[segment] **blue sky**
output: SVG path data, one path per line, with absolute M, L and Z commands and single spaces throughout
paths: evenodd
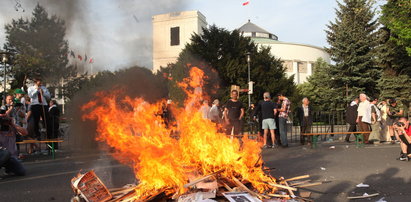
M 94 58 L 94 69 L 103 69 L 114 70 L 132 65 L 151 66 L 152 37 L 151 16 L 158 14 L 188 10 L 198 10 L 205 15 L 208 23 L 232 30 L 241 26 L 249 19 L 254 23 L 278 36 L 281 41 L 309 44 L 322 47 L 327 46 L 325 31 L 328 21 L 334 21 L 337 4 L 335 0 L 251 0 L 248 6 L 241 6 L 247 0 L 57 0 L 0 0 L 0 47 L 5 42 L 4 26 L 13 19 L 21 17 L 29 17 L 36 3 L 40 2 L 50 14 L 56 14 L 67 21 L 67 38 L 71 48 L 76 54 L 87 55 Z M 25 11 L 15 9 L 16 2 L 20 2 Z M 70 62 L 78 62 L 74 60 Z
M 201 8 L 200 10 L 206 17 L 209 24 L 215 24 L 221 27 L 225 27 L 229 29 L 235 29 L 246 23 L 249 18 L 252 22 L 272 33 L 277 35 L 281 41 L 304 43 L 322 47 L 327 45 L 326 36 L 324 30 L 329 21 L 335 19 L 335 14 L 334 9 L 337 5 L 336 1 L 332 0 L 251 0 L 247 7 L 241 4 L 247 0 L 231 0 L 217 1 L 211 0 L 207 1 L 201 0 L 194 0 L 192 5 L 190 5 L 190 9 Z

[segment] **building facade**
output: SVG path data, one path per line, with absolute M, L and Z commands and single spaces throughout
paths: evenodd
M 158 15 L 152 16 L 153 32 L 153 72 L 157 72 L 161 67 L 167 67 L 171 63 L 175 63 L 177 60 L 179 54 L 186 44 L 190 42 L 191 36 L 193 33 L 202 34 L 202 28 L 207 26 L 206 17 L 198 11 L 185 11 L 183 12 L 178 12 Z
M 188 44 L 193 33 L 202 34 L 202 28 L 207 26 L 206 18 L 198 11 L 186 11 L 184 12 L 172 13 L 153 16 L 153 72 L 157 72 L 162 67 L 167 67 L 168 64 L 176 62 L 179 54 L 187 42 Z M 287 77 L 294 75 L 294 83 L 299 84 L 304 83 L 307 79 L 314 71 L 314 64 L 319 57 L 330 64 L 330 55 L 322 48 L 315 46 L 303 44 L 284 42 L 279 41 L 277 36 L 248 21 L 248 22 L 238 29 L 243 36 L 250 37 L 254 42 L 260 46 L 267 46 L 271 48 L 271 54 L 281 59 L 285 68 Z

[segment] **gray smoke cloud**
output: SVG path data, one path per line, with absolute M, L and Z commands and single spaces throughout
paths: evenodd
M 158 0 L 154 1 L 150 0 L 40 0 L 36 1 L 30 0 L 1 0 L 0 5 L 0 44 L 5 43 L 4 25 L 10 23 L 12 19 L 23 17 L 30 17 L 34 7 L 38 3 L 44 7 L 49 14 L 54 14 L 65 20 L 67 27 L 67 32 L 66 37 L 69 41 L 70 49 L 74 51 L 76 55 L 92 57 L 94 61 L 93 68 L 102 70 L 103 69 L 114 70 L 119 68 L 137 65 L 151 68 L 152 64 L 152 29 L 151 20 L 153 15 L 165 13 L 183 11 L 187 6 L 188 0 Z M 90 70 L 91 66 L 85 62 L 81 63 L 78 59 L 71 58 L 71 62 L 80 65 L 85 65 L 86 69 Z

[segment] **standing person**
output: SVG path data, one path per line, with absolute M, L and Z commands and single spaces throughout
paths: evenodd
M 22 103 L 23 106 L 22 107 L 25 112 L 26 112 L 26 105 L 25 92 L 21 89 L 17 89 L 14 91 L 15 97 L 15 102 L 18 102 Z
M 281 101 L 277 96 L 274 100 L 275 104 L 276 102 L 277 109 L 277 113 L 275 114 L 275 118 L 276 126 L 277 126 L 275 130 L 275 134 L 276 144 L 278 145 L 282 145 L 281 142 L 279 126 L 279 113 L 278 109 L 281 105 Z
M 46 129 L 48 135 L 49 133 L 49 128 L 50 128 L 47 123 L 48 117 L 48 106 L 47 99 L 50 99 L 50 94 L 48 90 L 42 83 L 41 79 L 38 78 L 34 80 L 35 84 L 35 85 L 29 87 L 28 90 L 28 94 L 31 100 L 31 104 L 30 108 L 32 117 L 34 122 L 34 131 L 36 135 L 36 138 L 40 138 L 41 136 L 39 124 L 40 120 L 41 117 L 43 121 L 43 125 Z
M 209 111 L 208 116 L 210 120 L 214 123 L 219 124 L 221 120 L 221 115 L 219 105 L 219 100 L 217 99 L 216 98 L 213 102 L 212 106 Z
M 381 114 L 380 110 L 376 105 L 378 101 L 378 99 L 373 99 L 371 103 L 371 114 L 372 112 L 371 121 L 371 127 L 372 131 L 370 135 L 370 140 L 371 140 L 373 144 L 378 144 L 380 143 L 381 127 Z
M 301 145 L 304 145 L 305 143 L 305 138 L 308 138 L 308 143 L 311 144 L 311 136 L 309 137 L 302 135 L 305 133 L 310 133 L 313 120 L 312 109 L 310 105 L 309 104 L 309 99 L 306 97 L 302 99 L 302 104 L 301 106 L 297 108 L 297 116 L 299 120 L 300 126 L 300 141 Z
M 208 115 L 210 110 L 210 106 L 208 104 L 208 100 L 204 100 L 203 103 L 200 108 L 199 111 L 201 114 L 203 119 L 209 119 Z
M 387 112 L 387 107 L 388 109 L 387 103 L 389 102 L 384 100 L 378 104 L 378 108 L 380 109 L 381 117 L 381 142 L 388 142 L 390 140 L 390 136 L 388 131 L 388 127 L 386 122 L 388 117 Z
M 255 115 L 260 112 L 261 112 L 262 116 L 262 128 L 264 131 L 263 141 L 264 145 L 263 148 L 268 148 L 267 141 L 267 136 L 269 131 L 270 131 L 272 144 L 272 148 L 276 148 L 275 139 L 275 131 L 274 131 L 276 128 L 274 116 L 277 113 L 276 104 L 271 101 L 271 97 L 269 93 L 266 91 L 263 95 L 263 101 L 260 101 L 256 108 L 254 115 Z
M 346 109 L 346 117 L 345 119 L 349 126 L 348 132 L 356 132 L 357 130 L 357 122 L 356 122 L 358 114 L 358 105 L 359 99 L 357 98 L 355 98 Z M 348 133 L 345 138 L 346 143 L 350 143 L 350 139 L 351 133 Z
M 243 105 L 238 99 L 238 91 L 234 89 L 231 93 L 231 99 L 227 101 L 227 102 L 224 108 L 224 116 L 227 127 L 226 134 L 230 135 L 232 130 L 234 130 L 234 135 L 240 135 L 241 131 L 241 121 L 244 115 L 244 109 Z
M 60 115 L 60 111 L 55 100 L 51 100 L 50 102 L 50 106 L 48 111 L 49 115 L 49 121 L 51 132 L 50 131 L 50 136 L 48 136 L 48 139 L 54 139 L 58 138 L 59 134 L 59 125 Z M 55 149 L 58 149 L 58 143 L 55 144 Z
M 291 101 L 290 103 L 289 99 L 282 94 L 279 94 L 278 97 L 279 101 L 280 99 L 282 103 L 281 105 L 281 108 L 278 109 L 279 113 L 279 124 L 280 136 L 281 142 L 283 147 L 288 147 L 287 134 L 287 121 L 290 111 Z
M 396 99 L 390 99 L 388 104 L 387 113 L 388 117 L 387 118 L 387 122 L 388 128 L 391 138 L 391 143 L 394 144 L 396 139 L 395 137 L 393 124 L 398 121 L 399 118 L 403 116 L 404 112 L 402 103 L 396 101 Z
M 358 107 L 358 112 L 357 119 L 356 121 L 359 127 L 359 130 L 363 132 L 370 131 L 371 117 L 371 105 L 367 98 L 366 94 L 360 94 L 359 99 L 360 99 L 360 103 Z M 369 135 L 371 134 L 367 133 L 364 133 L 363 135 L 364 139 L 364 143 L 368 144 Z

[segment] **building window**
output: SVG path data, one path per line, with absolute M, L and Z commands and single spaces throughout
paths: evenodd
M 286 73 L 287 72 L 293 72 L 293 62 L 291 61 L 284 61 L 284 65 Z
M 252 32 L 252 37 L 256 37 L 256 32 Z
M 180 31 L 179 27 L 172 27 L 170 30 L 171 41 L 170 45 L 172 46 L 176 46 L 180 45 Z
M 301 73 L 307 73 L 307 63 L 305 62 L 298 62 L 298 72 Z

